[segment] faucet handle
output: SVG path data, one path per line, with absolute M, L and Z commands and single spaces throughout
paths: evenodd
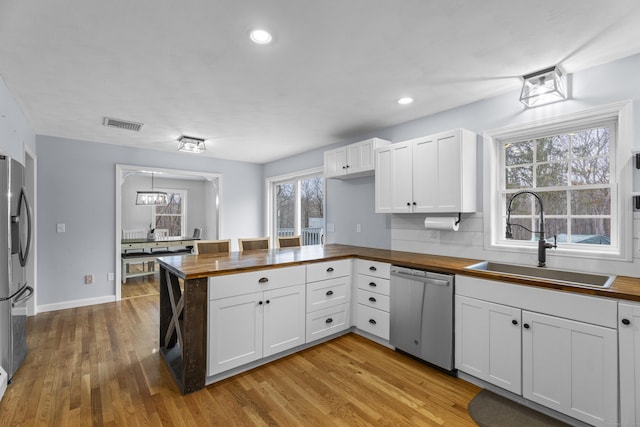
M 554 239 L 554 244 L 550 247 L 553 248 L 557 248 L 557 236 L 555 233 L 553 237 Z

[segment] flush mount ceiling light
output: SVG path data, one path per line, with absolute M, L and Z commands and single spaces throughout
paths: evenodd
M 403 97 L 397 100 L 397 102 L 398 104 L 403 105 L 411 104 L 414 100 L 413 98 L 409 97 Z
M 185 152 L 195 153 L 199 153 L 205 151 L 206 149 L 205 143 L 204 139 L 197 138 L 185 136 L 181 136 L 178 141 L 179 141 L 178 151 Z
M 520 97 L 520 101 L 528 108 L 547 104 L 567 99 L 562 80 L 562 71 L 555 66 L 523 76 L 523 86 Z
M 261 29 L 255 29 L 250 32 L 250 38 L 254 43 L 259 44 L 269 44 L 272 40 L 272 36 L 268 31 Z
M 136 201 L 136 205 L 168 205 L 168 194 L 165 192 L 154 191 L 154 174 L 152 171 L 151 175 L 152 181 L 151 187 L 151 191 L 137 191 Z

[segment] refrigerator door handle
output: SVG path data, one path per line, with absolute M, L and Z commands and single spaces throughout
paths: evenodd
M 16 299 L 12 304 L 14 307 L 23 301 L 27 300 L 32 296 L 34 291 L 32 287 L 28 286 L 26 286 L 18 293 L 20 294 L 16 296 Z M 27 293 L 27 295 L 26 296 L 23 294 Z
M 31 244 L 32 223 L 31 216 L 31 209 L 27 199 L 26 192 L 24 187 L 22 187 L 19 201 L 17 211 L 17 217 L 20 217 L 23 201 L 25 206 L 27 218 L 27 239 L 26 246 L 23 252 L 22 247 L 22 242 L 20 234 L 19 236 L 19 253 L 18 253 L 20 265 L 25 268 L 27 262 Z

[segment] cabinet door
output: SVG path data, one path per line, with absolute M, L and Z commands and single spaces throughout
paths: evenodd
M 434 210 L 440 212 L 452 212 L 461 211 L 461 194 L 462 190 L 461 173 L 461 160 L 460 139 L 458 131 L 453 133 L 443 134 L 437 136 L 436 140 L 438 156 L 438 165 L 436 181 L 437 183 L 437 202 Z
M 261 358 L 263 353 L 262 346 L 263 331 L 262 333 L 263 313 L 260 303 L 262 299 L 262 292 L 214 300 L 209 302 L 209 322 L 208 375 L 213 375 L 242 365 Z
M 640 308 L 640 304 L 624 303 L 619 303 L 619 327 L 618 331 L 619 335 L 620 387 L 620 400 L 621 420 L 620 424 L 624 426 L 631 426 L 640 425 Z
M 386 148 L 376 150 L 375 155 L 375 209 L 376 213 L 388 213 L 393 212 L 393 193 L 392 188 L 393 180 L 392 176 L 393 172 L 393 151 L 391 147 L 384 147 Z
M 456 307 L 455 328 L 455 368 L 488 382 L 517 394 L 521 394 L 521 331 L 520 326 L 521 310 L 516 308 L 488 302 L 462 296 L 455 296 Z
M 263 344 L 263 358 L 305 343 L 305 334 L 306 330 L 305 325 L 306 316 L 305 307 L 305 293 L 306 285 L 305 284 L 264 292 L 264 320 L 263 331 L 264 335 Z
M 433 138 L 417 141 L 413 147 L 413 157 L 412 161 L 413 177 L 413 200 L 416 204 L 415 209 L 416 212 L 433 212 L 438 205 L 438 174 L 439 166 L 437 141 Z
M 345 148 L 341 148 L 339 149 L 332 150 L 324 152 L 324 177 L 326 178 L 344 175 L 347 173 L 347 152 Z
M 396 212 L 400 213 L 413 211 L 413 183 L 412 160 L 413 156 L 412 151 L 412 144 L 394 144 L 392 147 L 392 161 L 391 188 L 392 212 Z
M 612 329 L 531 312 L 523 311 L 523 397 L 593 425 L 616 425 L 618 420 L 617 333 Z
M 351 174 L 364 172 L 374 170 L 374 139 L 371 139 L 347 146 L 347 173 Z

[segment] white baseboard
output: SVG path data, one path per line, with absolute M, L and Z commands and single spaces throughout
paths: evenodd
M 2 400 L 2 399 L 7 387 L 7 382 L 8 377 L 7 374 L 1 366 L 0 367 L 0 400 Z
M 36 311 L 37 313 L 53 311 L 86 306 L 107 303 L 116 301 L 116 297 L 112 295 L 110 296 L 106 296 L 86 299 L 78 300 L 67 301 L 58 303 L 42 305 L 38 305 Z

